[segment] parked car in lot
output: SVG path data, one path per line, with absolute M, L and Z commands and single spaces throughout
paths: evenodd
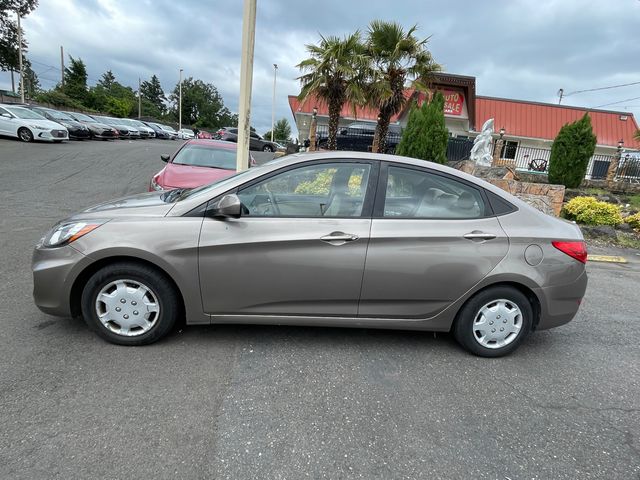
M 133 119 L 127 119 L 124 118 L 120 119 L 116 119 L 126 126 L 136 130 L 139 132 L 139 137 L 142 139 L 154 138 L 155 134 L 154 130 L 144 124 L 140 121 Z
M 195 138 L 195 134 L 194 131 L 186 128 L 182 128 L 177 132 L 179 140 L 180 139 L 184 139 L 186 140 Z
M 84 125 L 89 129 L 91 138 L 106 139 L 115 139 L 119 137 L 119 131 L 112 126 L 98 121 L 88 115 L 77 112 L 65 111 L 63 112 L 75 120 L 78 121 Z
M 167 139 L 167 140 L 171 139 L 171 135 L 166 131 L 161 128 L 158 124 L 151 122 L 143 122 L 146 126 L 154 130 L 156 138 L 163 139 Z
M 396 156 L 361 153 L 321 152 L 290 155 L 199 188 L 152 192 L 131 196 L 94 206 L 56 224 L 36 246 L 33 256 L 34 298 L 41 311 L 60 316 L 82 315 L 87 324 L 107 341 L 125 345 L 144 345 L 164 337 L 183 314 L 188 324 L 233 323 L 279 324 L 450 331 L 462 346 L 480 356 L 497 357 L 514 351 L 532 330 L 542 330 L 565 324 L 575 316 L 587 286 L 585 242 L 577 225 L 547 215 L 485 181 L 438 164 Z
M 0 105 L 0 135 L 15 137 L 25 142 L 31 142 L 35 140 L 42 141 L 61 142 L 69 139 L 68 133 L 67 129 L 58 123 L 48 120 L 41 115 L 24 107 L 8 105 Z
M 182 188 L 195 188 L 228 177 L 236 172 L 236 155 L 237 145 L 231 142 L 195 139 L 186 142 L 171 156 L 162 154 L 161 159 L 168 164 L 151 178 L 149 191 Z M 250 166 L 256 166 L 255 160 L 250 156 Z
M 255 132 L 250 132 L 250 150 L 259 151 L 273 152 L 277 151 L 278 147 L 276 143 L 265 140 Z M 214 139 L 224 140 L 238 143 L 237 142 L 238 138 L 238 129 L 235 127 L 225 127 L 218 130 L 213 136 Z
M 112 126 L 118 131 L 120 139 L 132 139 L 132 140 L 140 138 L 140 132 L 134 127 L 128 125 L 122 121 L 122 119 L 111 117 L 97 115 L 93 115 L 93 118 L 100 122 L 102 122 Z
M 371 150 L 375 133 L 376 124 L 368 122 L 355 122 L 339 129 L 336 139 L 337 145 L 337 150 L 356 151 L 361 151 L 366 152 Z M 394 153 L 401 136 L 401 130 L 400 126 L 391 124 L 388 131 L 386 148 L 385 153 Z M 319 148 L 326 149 L 328 145 L 328 136 L 324 133 L 318 135 L 317 142 Z
M 170 139 L 175 141 L 178 137 L 178 133 L 173 127 L 166 125 L 162 124 L 158 124 L 158 125 L 162 130 L 168 134 Z
M 60 124 L 67 129 L 70 138 L 82 140 L 83 139 L 89 139 L 91 135 L 88 127 L 77 121 L 65 113 L 60 111 L 44 107 L 29 105 L 25 105 L 25 107 L 41 115 L 47 119 Z

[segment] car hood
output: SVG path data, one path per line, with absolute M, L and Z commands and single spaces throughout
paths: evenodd
M 166 188 L 193 188 L 208 184 L 235 174 L 235 170 L 217 168 L 192 166 L 169 163 L 160 174 L 158 179 L 160 184 Z
M 71 219 L 76 219 L 97 218 L 106 219 L 118 217 L 131 216 L 163 217 L 172 209 L 175 204 L 163 202 L 162 197 L 166 192 L 149 192 L 120 198 L 99 204 L 88 208 L 72 216 Z
M 100 129 L 112 129 L 115 128 L 111 126 L 103 123 L 97 122 L 81 122 L 85 125 Z
M 49 120 L 43 119 L 20 119 L 26 125 L 31 125 L 38 126 L 54 130 L 58 130 L 61 128 L 61 124 Z
M 56 120 L 54 121 L 68 128 L 76 129 L 79 128 L 85 128 L 85 127 L 81 122 L 69 120 Z

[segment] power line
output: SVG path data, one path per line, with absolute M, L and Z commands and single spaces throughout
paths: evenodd
M 605 104 L 592 107 L 590 108 L 599 108 L 612 105 L 616 105 L 622 103 L 630 101 L 632 101 L 640 99 L 640 97 L 633 97 L 635 98 L 631 98 L 615 102 L 613 102 Z
M 625 84 L 615 85 L 611 86 L 601 87 L 590 89 L 581 90 L 568 93 L 563 95 L 564 97 L 576 94 L 595 91 L 605 90 L 624 87 L 629 86 L 637 85 L 640 84 L 640 81 L 636 82 L 634 82 Z

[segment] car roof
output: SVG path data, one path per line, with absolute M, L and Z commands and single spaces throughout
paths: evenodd
M 205 139 L 191 139 L 186 142 L 187 144 L 208 146 L 211 147 L 218 147 L 224 149 L 236 151 L 238 145 L 234 142 L 225 141 L 221 140 Z

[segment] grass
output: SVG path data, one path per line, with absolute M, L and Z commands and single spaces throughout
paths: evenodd
M 633 194 L 635 195 L 630 195 L 627 197 L 629 200 L 628 202 L 632 208 L 636 210 L 640 210 L 640 194 Z

